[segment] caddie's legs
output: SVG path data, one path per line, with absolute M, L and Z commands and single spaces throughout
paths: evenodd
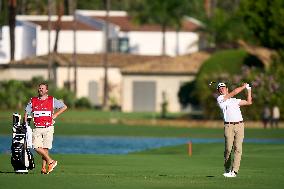
M 241 124 L 235 125 L 235 133 L 234 150 L 234 155 L 233 168 L 232 170 L 238 173 L 240 166 L 241 159 L 242 153 L 242 145 L 244 137 L 244 123 L 239 123 Z
M 42 160 L 42 168 L 46 168 L 47 162 L 43 157 Z M 48 150 L 47 148 L 43 148 L 43 149 L 47 155 L 49 155 Z
M 39 147 L 34 149 L 36 150 L 35 151 L 40 155 L 41 155 L 43 160 L 42 165 L 44 164 L 44 161 L 46 161 L 46 163 L 51 163 L 53 161 L 49 155 L 47 151 L 46 153 L 46 149 Z
M 233 144 L 234 138 L 233 125 L 227 124 L 225 124 L 224 127 L 224 134 L 225 142 L 224 159 L 224 167 L 226 172 L 228 172 L 231 168 L 231 155 Z

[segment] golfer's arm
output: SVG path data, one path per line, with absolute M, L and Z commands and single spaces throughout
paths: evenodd
M 224 96 L 224 100 L 226 100 L 238 94 L 245 89 L 245 85 L 242 86 L 237 88 L 232 91 L 226 95 Z
M 248 91 L 247 94 L 247 100 L 240 100 L 242 101 L 238 104 L 241 106 L 250 105 L 252 104 L 252 92 L 250 88 L 249 90 L 246 91 Z

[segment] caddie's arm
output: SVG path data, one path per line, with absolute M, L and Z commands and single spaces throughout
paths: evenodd
M 63 107 L 58 110 L 58 111 L 53 114 L 53 119 L 57 118 L 58 116 L 64 112 L 67 108 L 67 107 L 65 104 Z
M 32 111 L 32 106 L 31 102 L 29 102 L 26 107 L 25 109 L 24 118 L 24 122 L 27 123 L 28 114 L 29 115 L 30 115 Z
M 26 111 L 25 110 L 24 117 L 24 122 L 27 123 L 27 119 L 28 115 Z
M 244 83 L 243 85 L 237 88 L 236 88 L 232 91 L 226 95 L 224 96 L 224 100 L 226 100 L 238 94 L 246 88 L 247 83 Z
M 247 100 L 241 100 L 239 104 L 240 106 L 251 105 L 252 103 L 252 92 L 251 87 L 248 87 L 247 90 Z

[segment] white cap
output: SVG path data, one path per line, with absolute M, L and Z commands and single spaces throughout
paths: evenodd
M 218 89 L 221 87 L 226 87 L 226 84 L 224 83 L 218 83 L 217 88 Z

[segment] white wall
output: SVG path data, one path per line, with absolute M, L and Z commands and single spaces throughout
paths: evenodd
M 19 80 L 30 80 L 34 77 L 38 76 L 42 76 L 45 79 L 49 78 L 48 77 L 47 69 L 45 68 L 10 68 L 8 69 L 0 69 L 0 80 L 12 80 L 10 79 Z
M 124 75 L 123 77 L 122 88 L 122 110 L 126 112 L 130 112 L 133 111 L 133 103 L 132 105 L 133 99 L 133 82 L 136 81 L 152 81 L 156 82 L 156 98 L 155 111 L 161 111 L 161 103 L 163 102 L 162 93 L 165 92 L 166 94 L 167 99 L 168 103 L 168 111 L 171 112 L 180 112 L 181 108 L 180 104 L 178 100 L 178 93 L 179 89 L 182 84 L 182 83 L 190 81 L 194 79 L 194 76 L 136 76 Z
M 0 64 L 4 64 L 9 62 L 10 60 L 10 37 L 9 28 L 8 26 L 4 26 L 2 29 L 2 40 L 0 40 Z M 14 58 L 15 60 L 19 60 L 22 59 L 23 49 L 22 47 L 23 43 L 22 38 L 23 40 L 23 27 L 21 26 L 16 26 L 15 31 L 15 51 Z
M 160 32 L 136 32 L 132 31 L 134 32 L 121 32 L 118 37 L 128 37 L 129 39 L 130 53 L 144 55 L 161 55 L 162 53 L 162 33 Z M 172 56 L 176 56 L 177 54 L 177 45 L 178 43 L 179 55 L 181 55 L 191 53 L 198 51 L 198 38 L 199 40 L 198 34 L 191 32 L 180 32 L 179 31 L 178 36 L 176 32 L 166 32 L 166 54 Z
M 94 81 L 98 83 L 99 90 L 99 94 L 98 95 L 101 102 L 102 104 L 103 94 L 104 73 L 104 69 L 102 68 L 96 67 L 98 68 L 90 67 L 79 67 L 77 71 L 77 97 L 88 97 L 88 92 L 89 82 Z M 108 78 L 109 84 L 112 88 L 112 92 L 110 92 L 110 96 L 111 96 L 115 97 L 118 101 L 120 104 L 121 100 L 121 82 L 122 78 L 120 72 L 118 68 L 109 68 L 108 71 Z M 57 70 L 57 77 L 58 79 L 57 84 L 60 88 L 64 86 L 64 82 L 68 81 L 68 77 L 72 81 L 74 81 L 74 69 L 72 68 L 69 69 L 65 67 L 62 67 Z
M 97 53 L 102 52 L 103 48 L 103 33 L 99 31 L 78 31 L 76 35 L 77 39 L 76 38 L 77 48 L 77 53 Z M 59 34 L 58 48 L 58 52 L 61 53 L 73 53 L 73 31 L 69 30 L 62 30 Z M 46 30 L 41 30 L 38 32 L 37 49 L 37 55 L 43 55 L 48 53 L 48 31 Z M 55 38 L 55 31 L 51 31 L 51 51 L 53 50 Z
M 21 48 L 22 50 L 21 59 L 32 56 L 36 56 L 36 50 L 37 30 L 37 26 L 31 23 L 27 22 L 22 22 L 23 30 L 22 42 L 22 46 Z
M 9 29 L 8 26 L 3 26 L 2 29 L 2 41 L 0 38 L 0 64 L 7 63 L 10 59 L 10 46 L 9 35 L 10 37 L 9 33 Z

